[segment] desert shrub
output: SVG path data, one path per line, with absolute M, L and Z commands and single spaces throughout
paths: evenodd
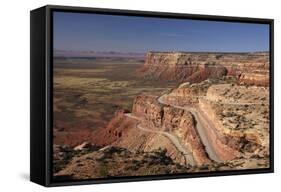
M 108 170 L 106 166 L 105 165 L 101 165 L 103 166 L 100 166 L 99 173 L 100 177 L 107 177 L 109 173 L 108 174 Z

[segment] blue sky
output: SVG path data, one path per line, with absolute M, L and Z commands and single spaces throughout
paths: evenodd
M 190 20 L 140 17 L 117 16 L 81 13 L 54 12 L 54 50 L 61 50 L 86 51 L 107 51 L 130 52 L 165 51 L 211 51 L 234 52 L 257 51 L 269 51 L 269 25 L 263 24 L 238 23 Z

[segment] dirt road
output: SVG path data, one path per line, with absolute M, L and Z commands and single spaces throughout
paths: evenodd
M 171 141 L 178 151 L 182 154 L 185 159 L 185 163 L 186 165 L 189 164 L 192 166 L 196 165 L 196 163 L 194 159 L 191 151 L 187 149 L 184 145 L 182 145 L 179 139 L 179 138 L 172 134 L 164 131 L 160 131 L 158 130 L 145 128 L 141 126 L 141 120 L 143 120 L 140 118 L 135 116 L 130 113 L 126 113 L 125 116 L 135 119 L 139 121 L 140 121 L 136 126 L 139 129 L 143 131 L 159 134 L 161 134 L 163 135 Z
M 159 103 L 166 105 L 169 105 L 179 109 L 181 109 L 189 111 L 195 118 L 197 123 L 196 124 L 196 128 L 202 142 L 205 147 L 206 151 L 211 159 L 217 162 L 221 162 L 220 158 L 218 156 L 215 151 L 215 150 L 212 145 L 207 133 L 206 133 L 206 126 L 211 127 L 213 125 L 209 125 L 205 118 L 198 112 L 196 108 L 185 106 L 184 107 L 176 105 L 173 105 L 166 103 L 164 97 L 167 95 L 165 94 L 157 98 Z M 202 124 L 207 125 L 205 126 Z

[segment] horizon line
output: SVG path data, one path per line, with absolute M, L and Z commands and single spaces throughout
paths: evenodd
M 53 52 L 73 52 L 90 53 L 118 53 L 122 54 L 123 53 L 141 54 L 145 54 L 150 52 L 157 53 L 255 53 L 270 52 L 270 50 L 258 50 L 250 51 L 207 51 L 209 50 L 204 51 L 200 51 L 190 50 L 191 51 L 183 50 L 177 50 L 165 51 L 149 50 L 144 52 L 138 51 L 134 52 L 128 51 L 114 51 L 110 50 L 106 51 L 100 50 L 101 51 L 87 50 L 67 50 L 57 49 L 53 49 Z

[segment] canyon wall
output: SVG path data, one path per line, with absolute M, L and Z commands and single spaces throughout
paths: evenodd
M 268 88 L 270 79 L 269 72 L 262 72 L 264 73 L 259 72 L 257 73 L 250 72 L 246 73 L 241 73 L 243 74 L 239 75 L 238 82 L 239 84 L 244 85 L 250 85 L 265 86 L 263 87 L 267 86 Z
M 164 113 L 163 106 L 164 105 L 159 104 L 156 97 L 155 96 L 145 95 L 139 95 L 141 96 L 136 96 L 133 102 L 132 113 L 134 115 L 138 117 L 142 118 L 143 122 L 146 126 L 157 129 L 161 129 L 162 127 L 162 121 Z
M 227 84 L 212 85 L 208 90 L 205 97 L 199 99 L 199 107 L 203 114 L 205 114 L 213 124 L 218 133 L 224 135 L 226 139 L 221 139 L 224 143 L 232 148 L 245 154 L 254 152 L 259 150 L 259 154 L 265 156 L 269 153 L 269 87 L 243 86 Z
M 227 75 L 232 75 L 236 76 L 244 72 L 256 70 L 269 70 L 269 56 L 268 52 L 242 53 L 223 53 L 193 52 L 148 52 L 146 55 L 146 59 L 145 63 L 143 67 L 140 71 L 141 75 L 148 79 L 158 79 L 170 81 L 177 81 L 181 82 L 188 81 L 192 83 L 196 82 L 200 82 L 206 79 L 211 78 L 215 79 Z
M 146 132 L 136 128 L 139 121 L 133 118 L 130 118 L 124 115 L 128 112 L 123 110 L 118 110 L 105 128 L 100 130 L 93 135 L 92 140 L 93 142 L 102 146 L 106 146 L 109 145 L 123 147 L 129 150 L 134 151 L 142 151 L 147 152 L 161 148 L 167 150 L 167 155 L 171 157 L 174 161 L 183 164 L 184 162 L 182 156 L 178 151 L 168 139 L 162 135 L 150 132 Z
M 149 129 L 156 130 L 164 131 L 175 135 L 182 141 L 186 148 L 190 149 L 196 162 L 199 164 L 211 163 L 204 149 L 204 145 L 202 143 L 195 127 L 196 122 L 192 114 L 189 112 L 183 109 L 174 108 L 173 106 L 165 105 L 159 103 L 156 97 L 152 96 L 142 95 L 144 96 L 137 96 L 134 101 L 133 106 L 132 114 L 143 119 L 141 125 Z
M 268 155 L 269 137 L 268 138 L 269 120 L 268 114 L 269 106 L 269 88 L 266 86 L 245 86 L 232 83 L 222 82 L 217 82 L 215 83 L 207 80 L 200 83 L 191 84 L 189 83 L 183 83 L 177 88 L 173 90 L 161 97 L 162 101 L 171 106 L 178 106 L 192 108 L 197 111 L 198 118 L 201 119 L 201 122 L 206 129 L 206 132 L 211 139 L 211 143 L 222 160 L 230 160 L 243 154 L 255 152 L 255 150 L 262 151 L 260 154 Z

